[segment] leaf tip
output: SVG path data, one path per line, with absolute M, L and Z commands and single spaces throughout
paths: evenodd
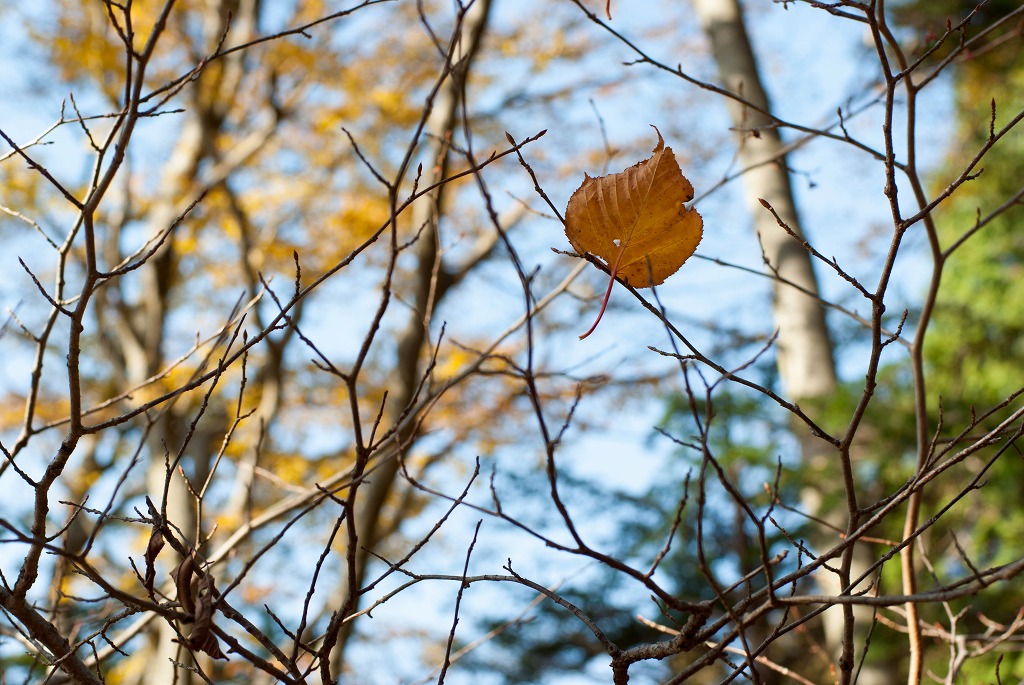
M 658 137 L 658 143 L 652 151 L 656 153 L 664 148 L 664 140 L 660 131 L 654 124 L 649 124 L 655 131 Z

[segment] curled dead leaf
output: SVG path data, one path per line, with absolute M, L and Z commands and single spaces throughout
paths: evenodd
M 212 574 L 208 572 L 199 580 L 197 592 L 197 600 L 192 631 L 188 638 L 187 643 L 190 648 L 196 651 L 205 653 L 215 659 L 229 659 L 220 648 L 219 641 L 213 631 L 213 620 L 214 580 Z
M 195 568 L 195 560 L 191 555 L 187 555 L 180 564 L 171 571 L 171 575 L 176 587 L 178 601 L 184 611 L 189 614 L 194 614 L 196 609 L 191 587 L 192 578 Z
M 166 543 L 158 525 L 154 524 L 144 557 L 146 566 L 145 567 L 144 586 L 151 594 L 154 588 L 156 568 L 155 570 L 155 562 L 157 557 Z
M 611 277 L 597 319 L 591 329 L 580 337 L 585 339 L 595 328 L 603 315 L 616 277 L 634 287 L 652 287 L 660 284 L 677 270 L 695 251 L 702 237 L 703 220 L 696 211 L 685 206 L 694 197 L 693 186 L 682 174 L 671 148 L 665 146 L 659 130 L 654 127 L 658 137 L 652 156 L 621 172 L 597 178 L 587 176 L 570 198 L 565 214 L 565 230 L 568 240 L 577 252 L 595 255 L 606 262 Z

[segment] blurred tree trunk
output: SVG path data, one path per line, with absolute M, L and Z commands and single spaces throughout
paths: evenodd
M 791 187 L 784 146 L 777 127 L 769 116 L 770 104 L 759 76 L 756 59 L 747 33 L 739 0 L 695 0 L 694 4 L 703 30 L 710 42 L 723 86 L 750 105 L 728 98 L 727 103 L 740 144 L 739 157 L 742 167 L 747 203 L 767 260 L 778 276 L 773 285 L 773 319 L 777 327 L 776 364 L 787 396 L 792 402 L 809 404 L 827 397 L 838 389 L 832 346 L 825 320 L 825 309 L 816 298 L 818 287 L 810 255 L 800 242 L 786 232 L 759 200 L 766 200 L 796 235 L 803 236 Z M 804 425 L 794 424 L 794 432 L 800 443 L 802 464 L 813 473 L 824 474 L 836 470 L 835 452 L 809 434 Z M 845 509 L 822 511 L 823 501 L 828 494 L 819 486 L 837 480 L 812 477 L 815 488 L 804 488 L 801 505 L 807 513 L 824 519 L 840 530 L 846 530 L 848 522 Z M 834 659 L 843 651 L 844 609 L 837 607 L 824 612 L 825 640 Z M 824 593 L 838 594 L 841 590 L 838 576 L 827 572 L 817 577 Z M 824 530 L 812 540 L 820 550 L 838 543 L 836 531 Z M 872 620 L 870 609 L 854 611 L 861 636 Z M 880 674 L 865 667 L 859 681 L 863 685 L 881 682 Z M 763 669 L 762 679 L 776 679 L 776 673 Z
M 695 0 L 695 7 L 703 29 L 710 41 L 724 87 L 750 103 L 752 108 L 732 99 L 727 100 L 734 127 L 740 138 L 740 158 L 747 195 L 746 200 L 767 258 L 780 277 L 774 282 L 773 317 L 778 329 L 777 366 L 788 397 L 796 402 L 825 396 L 835 391 L 837 386 L 831 343 L 826 326 L 824 308 L 816 298 L 818 288 L 809 253 L 783 229 L 758 200 L 766 200 L 797 235 L 802 234 L 790 184 L 783 143 L 774 122 L 759 110 L 770 113 L 770 107 L 758 74 L 757 63 L 747 34 L 738 0 Z
M 134 388 L 160 371 L 165 361 L 162 348 L 172 276 L 176 259 L 174 242 L 172 236 L 141 270 L 142 286 L 138 300 L 123 308 L 118 324 L 118 331 L 125 360 L 125 386 Z M 186 403 L 180 402 L 169 406 L 154 418 L 146 440 L 149 457 L 147 472 L 147 492 L 157 506 L 162 507 L 166 496 L 166 518 L 187 536 L 193 535 L 196 523 L 194 504 L 189 496 L 180 473 L 176 468 L 168 477 L 166 459 L 173 461 L 184 436 L 183 425 L 187 426 L 188 416 L 181 413 Z M 147 231 L 150 236 L 158 235 L 170 226 L 179 210 L 178 201 L 189 187 L 205 154 L 203 140 L 210 132 L 201 130 L 198 118 L 189 118 L 185 122 L 170 161 L 163 176 L 163 186 L 168 192 L 160 206 L 154 208 Z M 136 661 L 134 670 L 140 682 L 153 684 L 174 682 L 186 685 L 192 681 L 191 672 L 176 667 L 173 662 L 190 663 L 189 656 L 176 641 L 177 635 L 169 624 L 161 620 L 155 622 L 149 635 L 150 645 L 133 656 Z M 194 469 L 197 445 L 192 446 L 193 459 L 183 460 L 181 466 L 191 479 L 197 476 Z
M 412 230 L 421 232 L 414 250 L 416 271 L 408 277 L 411 290 L 404 298 L 410 305 L 408 320 L 397 342 L 396 357 L 382 426 L 397 426 L 402 416 L 414 401 L 431 343 L 429 332 L 431 314 L 452 283 L 452 275 L 441 265 L 437 228 L 442 206 L 444 186 L 440 186 L 414 204 L 411 221 Z M 419 185 L 427 188 L 445 177 L 452 137 L 459 124 L 460 107 L 468 74 L 485 32 L 491 6 L 491 0 L 476 0 L 465 14 L 461 32 L 453 49 L 451 69 L 436 97 L 423 136 L 427 139 L 426 156 L 430 163 L 423 170 Z M 360 588 L 363 584 L 370 551 L 381 541 L 383 531 L 396 528 L 393 514 L 388 517 L 387 506 L 394 499 L 400 468 L 400 458 L 392 457 L 382 463 L 359 490 L 355 510 L 349 513 L 355 520 L 359 548 L 356 554 L 356 581 L 353 586 L 347 577 L 342 577 L 336 606 L 344 605 L 350 587 Z M 346 646 L 351 635 L 351 622 L 345 623 L 331 652 L 331 673 L 340 680 L 343 676 Z M 411 424 L 399 437 L 398 445 L 407 446 L 414 437 L 415 424 Z
M 217 162 L 216 144 L 243 77 L 242 52 L 221 62 L 186 92 L 192 116 L 186 116 L 161 178 L 162 195 L 147 215 L 146 233 L 153 240 L 164 234 L 192 201 L 219 181 L 200 174 L 205 162 Z M 227 427 L 222 417 L 216 419 L 211 408 L 200 427 L 183 446 L 196 410 L 184 396 L 149 418 L 147 492 L 159 509 L 166 504 L 165 516 L 186 538 L 186 544 L 200 545 L 195 497 L 188 491 L 183 474 L 193 483 L 203 483 L 213 451 Z M 172 233 L 140 270 L 141 287 L 135 299 L 120 290 L 113 323 L 127 387 L 136 387 L 163 370 L 167 362 L 163 348 L 172 291 L 178 285 L 180 256 Z M 132 655 L 133 664 L 127 669 L 135 683 L 188 685 L 194 680 L 192 671 L 176 667 L 176 662 L 188 665 L 192 661 L 173 626 L 162 620 L 153 623 L 148 645 Z M 259 0 L 215 0 L 202 5 L 202 45 L 212 50 L 228 31 L 231 43 L 245 42 L 256 27 Z M 180 451 L 183 457 L 177 465 L 175 460 Z

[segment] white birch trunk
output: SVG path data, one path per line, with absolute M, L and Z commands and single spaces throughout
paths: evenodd
M 731 99 L 727 101 L 733 124 L 740 136 L 740 163 L 747 172 L 743 175 L 746 199 L 766 256 L 781 278 L 774 285 L 773 318 L 778 329 L 777 366 L 788 398 L 794 401 L 825 396 L 837 389 L 831 342 L 826 328 L 824 308 L 815 298 L 800 291 L 817 294 L 818 288 L 810 256 L 803 246 L 787 233 L 761 204 L 760 199 L 767 201 L 794 232 L 802 234 L 791 188 L 782 141 L 770 118 L 756 110 L 771 111 L 758 75 L 757 65 L 745 28 L 738 0 L 693 0 L 703 31 L 709 37 L 723 86 L 753 105 L 755 109 Z M 789 286 L 780 281 L 788 281 L 800 288 Z
M 733 125 L 739 136 L 739 157 L 742 167 L 746 200 L 766 257 L 779 276 L 773 287 L 773 319 L 778 331 L 776 364 L 787 398 L 797 403 L 829 396 L 838 386 L 823 305 L 816 298 L 818 287 L 809 253 L 794 237 L 788 234 L 759 200 L 766 200 L 796 235 L 803 236 L 791 188 L 784 148 L 779 132 L 765 112 L 771 111 L 746 29 L 739 0 L 693 0 L 703 30 L 709 39 L 723 87 L 745 100 L 748 105 L 729 98 L 727 102 Z M 794 424 L 800 444 L 802 462 L 810 472 L 825 474 L 836 468 L 828 460 L 836 456 L 801 425 Z M 844 618 L 842 607 L 833 607 L 822 616 L 827 646 L 837 660 L 843 650 Z M 846 527 L 845 511 L 821 511 L 824 491 L 805 487 L 801 504 L 808 513 L 829 520 L 841 530 Z M 827 572 L 816 577 L 823 593 L 838 594 L 841 590 L 837 575 Z M 853 610 L 858 635 L 862 637 L 871 620 L 871 611 Z M 859 681 L 863 685 L 885 682 L 874 669 L 864 668 Z M 827 540 L 820 536 L 814 543 L 827 548 L 838 542 L 833 532 Z M 825 482 L 824 478 L 811 478 L 816 483 Z

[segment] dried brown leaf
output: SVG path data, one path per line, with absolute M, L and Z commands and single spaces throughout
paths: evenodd
M 597 178 L 586 176 L 581 186 L 571 196 L 566 211 L 565 235 L 577 252 L 595 255 L 607 263 L 611 277 L 598 318 L 602 317 L 615 277 L 634 287 L 651 287 L 660 284 L 677 270 L 694 252 L 702 237 L 703 220 L 696 211 L 685 206 L 694 196 L 692 184 L 683 176 L 671 148 L 666 148 L 659 130 L 654 127 L 659 139 L 652 156 L 621 172 Z M 596 327 L 596 323 L 582 338 Z
M 179 565 L 172 570 L 170 575 L 174 581 L 177 591 L 177 595 L 178 601 L 185 612 L 189 614 L 195 614 L 196 608 L 191 587 L 192 578 L 195 568 L 195 560 L 191 555 L 187 555 Z
M 145 568 L 144 587 L 151 593 L 153 592 L 155 580 L 155 561 L 165 544 L 165 540 L 158 526 L 154 524 L 144 557 L 146 566 Z
M 212 574 L 208 572 L 199 580 L 197 592 L 197 601 L 194 616 L 193 629 L 187 641 L 188 646 L 195 651 L 203 652 L 216 659 L 228 659 L 221 649 L 217 638 L 213 631 L 213 620 L 214 580 Z

